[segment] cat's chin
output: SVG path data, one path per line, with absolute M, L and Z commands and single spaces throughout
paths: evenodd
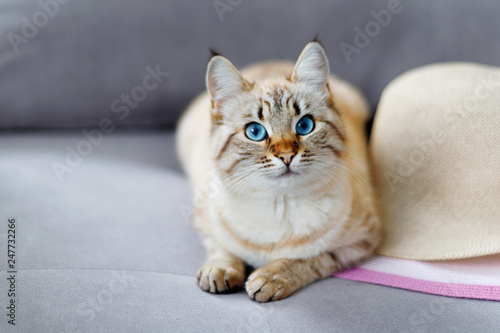
M 287 169 L 281 172 L 277 172 L 276 174 L 270 175 L 268 176 L 273 184 L 274 187 L 275 183 L 279 184 L 281 188 L 282 187 L 288 187 L 288 188 L 295 185 L 303 179 L 303 175 L 300 173 L 290 168 L 287 168 Z
M 299 175 L 300 174 L 295 171 L 290 170 L 292 169 L 287 169 L 282 173 L 274 177 L 280 179 L 282 178 L 285 178 L 298 177 Z
M 279 174 L 271 176 L 269 184 L 271 185 L 270 188 L 271 191 L 278 191 L 288 190 L 296 188 L 305 188 L 309 182 L 307 178 L 304 174 L 289 169 Z

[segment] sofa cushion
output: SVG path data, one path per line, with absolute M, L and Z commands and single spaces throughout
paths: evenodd
M 203 292 L 196 284 L 195 273 L 204 260 L 204 253 L 199 239 L 189 223 L 191 192 L 175 158 L 173 134 L 169 132 L 118 132 L 107 135 L 76 165 L 60 179 L 54 171 L 53 163 L 65 164 L 69 148 L 77 152 L 86 139 L 80 131 L 61 133 L 1 133 L 0 138 L 0 177 L 2 186 L 0 208 L 0 243 L 5 244 L 8 218 L 15 218 L 17 225 L 16 245 L 18 306 L 15 328 L 8 324 L 4 313 L 0 325 L 0 332 L 222 332 L 308 332 L 497 332 L 500 303 L 484 301 L 447 298 L 335 278 L 325 279 L 304 288 L 285 300 L 268 304 L 252 302 L 244 291 L 228 295 L 214 295 Z M 0 304 L 7 305 L 7 249 L 3 245 L 0 249 Z

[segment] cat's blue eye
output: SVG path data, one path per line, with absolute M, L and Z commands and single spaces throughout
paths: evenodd
M 297 122 L 296 127 L 296 133 L 300 135 L 306 135 L 312 132 L 315 126 L 314 120 L 309 116 L 304 116 Z
M 253 141 L 260 141 L 264 140 L 267 136 L 267 132 L 264 126 L 258 123 L 254 122 L 248 124 L 245 131 L 247 138 Z

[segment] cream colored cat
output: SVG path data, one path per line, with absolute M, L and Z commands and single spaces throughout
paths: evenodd
M 189 106 L 180 122 L 177 134 L 178 152 L 196 195 L 195 225 L 201 234 L 209 257 L 198 273 L 198 284 L 205 291 L 219 293 L 243 286 L 245 279 L 245 263 L 257 268 L 247 279 L 245 287 L 250 297 L 259 302 L 282 299 L 305 285 L 358 262 L 372 253 L 380 241 L 380 224 L 376 212 L 369 174 L 364 127 L 368 114 L 367 104 L 361 94 L 351 85 L 330 75 L 327 57 L 319 43 L 313 42 L 306 46 L 295 65 L 285 62 L 271 62 L 252 65 L 240 73 L 224 56 L 213 56 L 208 65 L 206 80 L 208 92 L 200 96 Z

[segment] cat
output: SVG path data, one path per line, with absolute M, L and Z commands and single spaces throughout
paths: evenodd
M 208 92 L 201 95 L 191 103 L 179 121 L 176 140 L 179 157 L 195 193 L 194 225 L 200 233 L 208 255 L 207 262 L 198 270 L 197 279 L 200 288 L 211 293 L 222 293 L 244 287 L 251 299 L 260 302 L 280 300 L 306 285 L 355 264 L 371 254 L 380 242 L 381 230 L 371 183 L 364 128 L 369 113 L 366 101 L 359 91 L 348 83 L 330 75 L 328 60 L 321 43 L 314 41 L 306 45 L 295 65 L 285 61 L 274 61 L 255 64 L 240 72 L 230 61 L 219 55 L 213 56 L 207 65 L 206 82 Z M 256 268 L 245 281 L 245 264 Z

